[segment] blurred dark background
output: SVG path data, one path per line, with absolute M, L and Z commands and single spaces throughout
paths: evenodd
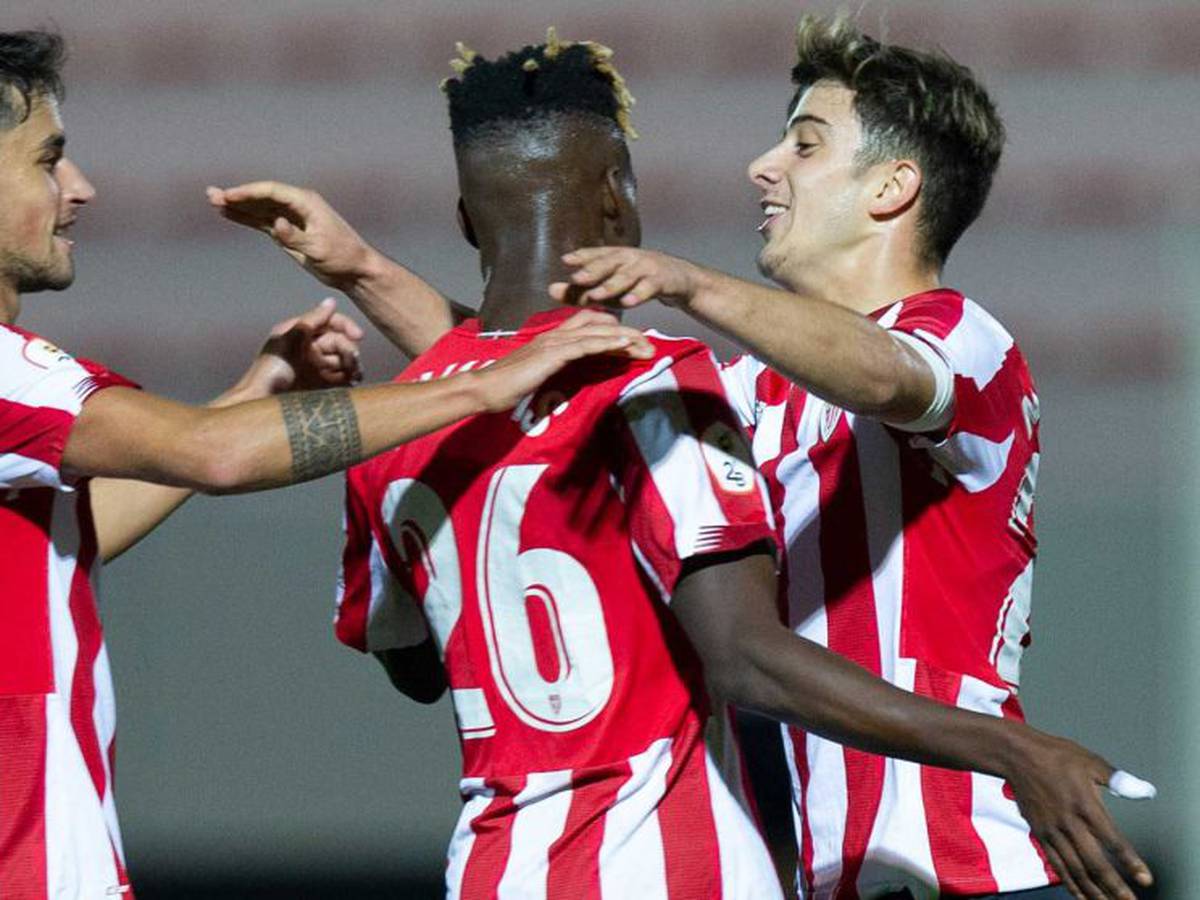
M 314 186 L 374 241 L 468 302 L 481 289 L 475 258 L 454 227 L 455 190 L 444 104 L 437 88 L 457 39 L 489 55 L 541 40 L 546 26 L 611 45 L 636 97 L 634 145 L 648 244 L 753 277 L 758 199 L 743 175 L 746 163 L 776 139 L 790 91 L 791 29 L 802 10 L 830 4 L 514 0 L 510 2 L 201 1 L 8 2 L 0 8 L 0 29 L 55 25 L 72 45 L 66 117 L 71 151 L 100 192 L 76 229 L 79 281 L 68 294 L 29 297 L 21 323 L 174 397 L 202 401 L 236 378 L 272 322 L 320 298 L 320 289 L 263 239 L 220 222 L 205 206 L 203 187 L 268 176 Z M 1161 897 L 1188 898 L 1199 879 L 1200 799 L 1187 760 L 1200 738 L 1197 579 L 1195 364 L 1200 263 L 1197 99 L 1200 95 L 1200 6 L 1191 2 L 1068 0 L 894 2 L 866 3 L 862 21 L 896 39 L 943 47 L 976 69 L 991 87 L 1009 124 L 1011 142 L 988 210 L 953 256 L 947 278 L 1001 318 L 1025 348 L 1041 390 L 1044 452 L 1036 512 L 1042 545 L 1023 700 L 1034 723 L 1081 740 L 1160 786 L 1155 804 L 1112 806 L 1120 823 L 1159 869 Z M 159 532 L 103 573 L 103 602 L 121 712 L 117 783 L 127 854 L 141 897 L 438 897 L 445 846 L 458 811 L 456 739 L 447 702 L 425 709 L 396 696 L 374 662 L 338 646 L 329 629 L 340 535 L 340 480 L 255 497 L 195 500 Z M 365 352 L 371 378 L 387 379 L 402 363 L 373 335 Z M 679 333 L 697 329 L 655 308 L 636 319 Z

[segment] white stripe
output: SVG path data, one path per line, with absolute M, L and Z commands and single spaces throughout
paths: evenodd
M 806 402 L 797 433 L 798 450 L 782 459 L 776 475 L 786 488 L 783 501 L 789 557 L 789 623 L 797 633 L 824 646 L 828 646 L 828 625 L 820 543 L 820 482 L 808 453 L 819 437 L 821 415 L 825 404 Z M 844 753 L 842 746 L 808 734 L 804 746 L 810 774 L 806 808 L 810 811 L 809 822 L 816 898 L 827 895 L 837 883 L 842 871 L 842 853 L 848 807 Z M 801 797 L 799 779 L 793 782 L 794 815 L 799 825 Z
M 103 813 L 114 848 L 120 859 L 124 862 L 123 846 L 115 802 L 113 773 L 109 760 L 109 752 L 115 738 L 115 705 L 109 661 L 106 646 L 102 643 L 93 667 L 93 675 L 96 697 L 93 712 L 93 723 L 96 730 L 105 782 L 105 791 L 102 800 Z
M 118 877 L 105 816 L 71 724 L 69 696 L 46 695 L 45 837 L 47 870 L 47 897 L 78 898 L 104 897 L 109 888 L 118 884 Z
M 81 386 L 92 381 L 90 373 L 74 359 L 67 357 L 60 360 L 45 359 L 44 364 L 33 364 L 22 355 L 26 345 L 25 337 L 0 328 L 0 384 L 3 390 L 2 399 L 28 406 L 50 408 L 74 414 L 78 413 L 82 406 Z M 29 343 L 35 347 L 40 339 L 35 338 Z
M 549 862 L 548 853 L 551 844 L 562 835 L 571 804 L 571 770 L 529 773 L 525 788 L 513 799 L 517 808 L 511 834 L 510 851 L 497 891 L 497 900 L 545 900 Z
M 370 651 L 416 647 L 429 638 L 429 628 L 416 600 L 405 591 L 385 563 L 378 541 L 372 536 L 368 562 L 370 581 L 370 595 L 366 626 L 366 648 Z
M 618 791 L 615 803 L 605 816 L 604 831 L 599 857 L 601 897 L 610 900 L 633 898 L 640 900 L 668 900 L 664 854 L 657 809 L 665 793 L 666 778 L 671 764 L 671 738 L 664 738 L 652 743 L 646 751 L 629 759 L 631 774 Z
M 693 432 L 674 374 L 669 369 L 671 358 L 664 358 L 648 373 L 631 382 L 621 393 L 620 406 L 642 457 L 673 524 L 676 556 L 685 560 L 696 554 L 699 535 L 704 528 L 729 524 L 708 480 L 698 483 L 694 473 L 707 471 L 707 465 L 699 442 Z
M 961 320 L 943 341 L 923 332 L 922 337 L 944 350 L 958 376 L 974 379 L 979 391 L 983 391 L 1001 369 L 1008 354 L 1014 344 L 1013 339 L 998 321 L 972 300 L 964 298 Z
M 489 737 L 495 734 L 496 729 L 489 709 L 484 691 L 480 688 L 451 689 L 454 711 L 461 737 L 465 740 Z
M 465 778 L 460 780 L 460 793 L 467 799 L 456 825 L 449 845 L 446 874 L 447 900 L 458 900 L 461 896 L 463 878 L 476 836 L 471 826 L 475 818 L 485 811 L 494 796 L 494 790 L 486 786 L 483 778 Z
M 766 846 L 756 827 L 744 809 L 734 798 L 724 784 L 711 757 L 706 752 L 705 759 L 710 801 L 718 846 L 722 887 L 721 900 L 769 900 L 782 897 L 774 865 Z
M 917 900 L 935 897 L 937 892 L 929 887 L 937 882 L 930 843 L 921 783 L 921 765 L 904 760 L 886 759 L 881 797 L 880 812 L 875 821 L 857 882 L 858 892 L 865 897 L 873 897 L 907 888 Z M 895 684 L 903 689 L 912 692 L 915 686 L 916 660 L 900 659 L 896 665 Z
M 751 356 L 743 355 L 728 363 L 719 367 L 719 372 L 728 400 L 744 427 L 757 429 L 765 426 L 758 419 L 757 376 L 766 370 L 766 366 Z M 777 447 L 775 453 L 767 457 L 759 457 L 760 462 L 773 457 L 779 453 Z
M 972 772 L 972 825 L 987 850 L 990 869 L 999 892 L 1023 890 L 1048 884 L 1043 863 L 1029 837 L 1029 827 L 1020 814 L 1016 802 L 1004 796 L 1002 778 Z M 1002 705 L 1009 697 L 1008 691 L 964 674 L 956 703 L 958 707 L 998 717 L 1002 716 Z
M 42 461 L 13 452 L 0 454 L 0 489 L 16 489 L 46 487 L 60 489 L 69 492 L 75 489 L 71 486 L 63 484 L 59 469 Z

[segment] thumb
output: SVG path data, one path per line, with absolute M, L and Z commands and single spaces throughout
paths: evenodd
M 284 216 L 278 216 L 271 226 L 271 236 L 277 241 L 286 247 L 293 249 L 298 249 L 298 244 L 303 240 L 303 230 L 299 228 Z
M 296 319 L 295 325 L 310 333 L 318 332 L 327 326 L 336 311 L 337 301 L 331 297 L 325 297 L 314 307 Z

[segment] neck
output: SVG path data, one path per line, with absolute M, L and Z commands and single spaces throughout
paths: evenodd
M 550 297 L 548 290 L 550 283 L 568 280 L 571 270 L 560 261 L 562 255 L 579 247 L 605 243 L 600 235 L 582 232 L 577 228 L 556 227 L 549 221 L 538 221 L 534 227 L 500 231 L 489 241 L 482 243 L 481 258 L 485 286 L 483 302 L 478 313 L 483 330 L 517 330 L 532 314 L 560 308 L 559 304 Z
M 6 283 L 0 282 L 0 324 L 14 324 L 21 310 L 21 300 L 20 295 L 15 288 Z
M 841 255 L 831 254 L 814 265 L 805 265 L 802 270 L 786 271 L 774 280 L 792 292 L 867 314 L 907 297 L 941 287 L 940 270 L 917 263 L 909 253 L 892 253 L 885 247 L 883 251 Z M 877 245 L 870 250 L 879 251 Z

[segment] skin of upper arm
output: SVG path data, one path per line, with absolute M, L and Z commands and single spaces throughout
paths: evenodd
M 378 651 L 373 654 L 383 666 L 395 688 L 417 702 L 428 704 L 436 702 L 445 692 L 448 686 L 444 668 L 432 637 L 416 646 Z
M 781 627 L 776 610 L 777 580 L 774 558 L 765 544 L 760 543 L 731 553 L 697 557 L 689 560 L 672 596 L 672 609 L 704 664 L 708 681 L 726 698 L 738 694 L 752 664 L 746 649 L 764 633 Z
M 112 387 L 95 393 L 85 402 L 68 438 L 62 460 L 63 471 L 76 476 L 105 476 L 140 479 L 171 484 L 187 484 L 186 473 L 192 463 L 180 439 L 203 420 L 206 411 L 130 388 Z

